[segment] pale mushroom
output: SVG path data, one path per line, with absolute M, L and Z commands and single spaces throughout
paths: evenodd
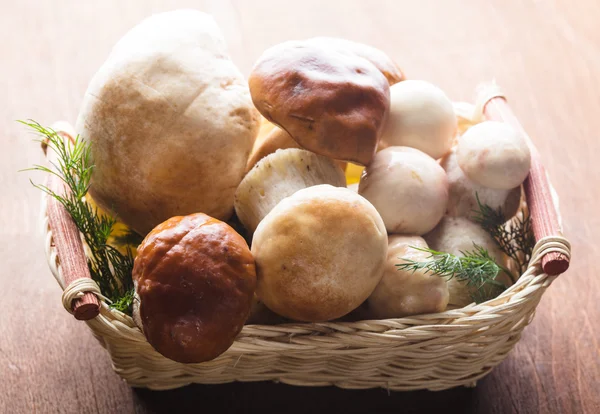
M 356 308 L 369 297 L 381 279 L 385 265 L 388 239 L 382 219 L 374 207 L 365 199 L 351 190 L 327 185 L 318 185 L 298 191 L 280 202 L 259 224 L 254 235 L 251 248 L 257 267 L 257 296 L 268 308 L 281 315 L 291 319 L 310 322 L 326 321 L 341 317 Z
M 234 204 L 237 216 L 247 230 L 253 232 L 264 217 L 283 199 L 301 189 L 320 184 L 329 184 L 339 187 L 345 187 L 345 177 L 341 168 L 330 159 L 305 150 L 293 148 L 279 150 L 261 159 L 246 175 L 236 190 Z
M 382 279 L 366 302 L 366 307 L 369 318 L 396 318 L 419 314 L 440 312 L 445 310 L 449 299 L 448 286 L 444 278 L 427 272 L 423 269 L 415 271 L 398 269 L 397 264 L 406 263 L 406 259 L 420 262 L 428 260 L 429 254 L 420 250 L 428 247 L 424 239 L 416 236 L 389 235 L 387 259 L 386 265 Z
M 487 205 L 495 210 L 501 209 L 507 220 L 515 215 L 520 206 L 521 192 L 520 185 L 510 190 L 500 189 L 495 189 L 484 187 L 470 180 L 459 166 L 457 162 L 456 150 L 454 148 L 450 153 L 440 160 L 440 164 L 446 172 L 449 185 L 449 199 L 447 207 L 447 215 L 457 217 L 464 217 L 472 219 L 479 210 L 478 199 L 481 204 Z
M 504 266 L 506 262 L 506 257 L 488 233 L 475 223 L 463 217 L 451 217 L 445 216 L 433 231 L 425 235 L 424 238 L 430 248 L 434 250 L 459 256 L 462 256 L 464 252 L 471 252 L 478 246 L 487 250 L 490 255 L 499 265 Z M 448 304 L 454 306 L 463 307 L 473 302 L 471 295 L 473 292 L 472 288 L 454 278 L 447 280 L 449 292 L 449 299 Z M 498 277 L 499 282 L 508 283 L 509 279 L 505 274 L 501 273 Z
M 94 166 L 90 194 L 102 209 L 111 213 L 140 234 L 145 234 L 158 224 L 173 216 L 201 212 L 226 221 L 233 212 L 234 193 L 245 172 L 246 162 L 259 128 L 260 116 L 252 104 L 247 83 L 239 70 L 229 58 L 222 33 L 211 16 L 196 10 L 177 10 L 151 16 L 130 30 L 114 47 L 108 58 L 92 79 L 85 94 L 76 125 L 77 132 L 89 143 Z
M 479 185 L 489 188 L 509 190 L 521 185 L 529 173 L 531 161 L 530 150 L 523 136 L 508 125 L 502 122 L 486 121 L 473 126 L 467 130 L 459 140 L 456 149 L 457 161 L 460 167 L 468 178 Z
M 448 184 L 446 173 L 435 160 L 426 154 L 413 148 L 403 147 L 390 147 L 377 153 L 372 163 L 368 165 L 362 175 L 358 192 L 374 205 L 381 215 L 389 233 L 410 234 L 421 235 L 433 229 L 445 213 L 448 200 Z
M 440 88 L 428 82 L 417 80 L 406 80 L 390 86 L 390 114 L 380 142 L 380 148 L 385 148 L 391 146 L 406 146 L 416 148 L 437 159 L 445 155 L 450 149 L 457 130 L 457 120 L 452 102 Z

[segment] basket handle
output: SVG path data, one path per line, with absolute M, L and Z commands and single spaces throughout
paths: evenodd
M 70 215 L 63 205 L 53 197 L 48 196 L 47 210 L 49 225 L 52 230 L 52 236 L 60 261 L 62 278 L 65 288 L 78 279 L 85 278 L 92 280 L 87 263 L 80 234 Z M 82 296 L 75 298 L 71 304 L 71 310 L 75 318 L 79 320 L 91 320 L 100 313 L 100 304 L 96 295 L 90 292 L 84 292 Z M 70 191 L 59 177 L 50 174 L 48 178 L 47 187 L 59 195 L 64 196 Z M 57 123 L 53 128 L 63 139 L 73 141 L 73 134 L 70 127 L 64 123 Z M 56 153 L 49 147 L 43 144 L 47 159 L 53 168 L 57 164 L 58 158 Z
M 557 236 L 562 237 L 562 231 L 559 222 L 559 214 L 552 198 L 551 187 L 544 167 L 541 161 L 540 154 L 509 106 L 505 97 L 496 85 L 492 84 L 484 87 L 480 90 L 477 106 L 487 119 L 506 123 L 522 134 L 530 148 L 531 156 L 531 165 L 529 174 L 524 184 L 524 188 L 532 223 L 532 227 L 536 242 L 546 238 Z M 567 255 L 556 251 L 549 251 L 542 256 L 542 267 L 544 272 L 552 277 L 565 272 L 569 268 L 570 259 Z

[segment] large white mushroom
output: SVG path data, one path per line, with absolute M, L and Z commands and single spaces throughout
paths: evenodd
M 489 188 L 508 190 L 520 186 L 528 175 L 531 161 L 530 150 L 523 136 L 508 125 L 502 122 L 486 121 L 473 126 L 466 131 L 459 139 L 456 149 L 457 162 L 468 178 L 479 185 Z
M 442 90 L 429 82 L 418 80 L 406 80 L 390 86 L 390 113 L 380 143 L 380 148 L 385 148 L 391 146 L 406 146 L 416 148 L 437 159 L 445 155 L 450 149 L 457 130 L 457 120 L 452 102 Z
M 225 221 L 232 215 L 234 193 L 245 172 L 246 162 L 259 128 L 260 118 L 251 101 L 247 83 L 235 64 L 229 59 L 223 36 L 212 16 L 193 10 L 178 10 L 151 16 L 133 28 L 116 44 L 107 60 L 93 77 L 84 96 L 76 126 L 77 131 L 90 145 L 95 169 L 89 193 L 99 205 L 141 234 L 145 234 L 158 224 L 173 216 L 201 212 Z
M 351 190 L 327 185 L 318 185 L 298 191 L 275 206 L 259 224 L 254 235 L 251 248 L 257 268 L 257 296 L 268 308 L 281 315 L 294 320 L 313 322 L 336 319 L 355 309 L 369 297 L 381 279 L 386 260 L 388 238 L 382 219 L 373 206 L 365 199 Z
M 377 153 L 372 163 L 367 166 L 360 180 L 359 193 L 371 202 L 377 209 L 383 218 L 387 231 L 391 233 L 421 235 L 433 229 L 442 217 L 446 209 L 448 200 L 448 182 L 445 172 L 435 160 L 426 154 L 413 148 L 405 147 L 390 147 Z

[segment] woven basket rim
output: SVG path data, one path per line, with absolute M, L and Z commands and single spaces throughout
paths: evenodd
M 556 240 L 542 240 L 537 243 L 527 270 L 518 278 L 516 282 L 495 298 L 478 304 L 472 303 L 462 308 L 448 309 L 442 312 L 417 315 L 398 318 L 376 319 L 368 319 L 356 321 L 296 322 L 292 321 L 275 324 L 264 325 L 260 324 L 246 324 L 236 339 L 251 336 L 262 336 L 259 332 L 263 332 L 265 338 L 273 337 L 271 333 L 287 331 L 295 335 L 324 335 L 329 332 L 365 331 L 370 332 L 383 332 L 385 328 L 402 329 L 409 329 L 413 326 L 446 327 L 463 323 L 467 320 L 491 313 L 499 307 L 509 304 L 518 293 L 522 291 L 532 282 L 532 278 L 541 279 L 535 284 L 539 287 L 543 285 L 538 282 L 547 280 L 550 284 L 556 277 L 544 274 L 541 268 L 541 258 L 544 252 L 544 246 L 551 242 L 551 249 L 560 251 L 570 256 L 570 246 L 566 239 L 557 237 Z M 52 232 L 48 224 L 46 209 L 48 195 L 42 194 L 42 213 L 43 229 L 47 240 L 46 251 L 51 271 L 61 287 L 65 289 L 62 279 L 58 257 L 52 243 Z M 110 314 L 112 318 L 142 333 L 134 322 L 132 317 L 118 310 L 109 307 L 107 301 L 101 294 L 97 295 L 102 305 L 103 315 Z M 71 303 L 72 298 L 68 298 L 67 303 Z M 85 279 L 88 285 L 91 279 Z

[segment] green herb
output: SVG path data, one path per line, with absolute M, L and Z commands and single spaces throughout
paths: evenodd
M 476 194 L 479 210 L 475 211 L 474 220 L 491 236 L 502 251 L 516 263 L 519 271 L 519 275 L 524 273 L 528 266 L 535 243 L 535 239 L 532 231 L 530 214 L 524 212 L 522 216 L 517 215 L 508 222 L 500 207 L 496 210 L 487 205 L 481 203 L 477 194 Z
M 449 279 L 455 278 L 459 281 L 465 283 L 471 293 L 471 297 L 477 304 L 493 298 L 506 289 L 504 284 L 495 279 L 501 271 L 508 272 L 508 270 L 496 263 L 487 250 L 475 244 L 474 249 L 470 251 L 461 251 L 461 256 L 441 252 L 426 248 L 410 247 L 430 254 L 425 261 L 419 262 L 409 259 L 403 258 L 404 263 L 396 265 L 399 270 L 415 271 L 420 270 Z
M 91 161 L 91 153 L 90 148 L 78 135 L 72 144 L 68 144 L 55 130 L 43 127 L 37 122 L 31 121 L 18 121 L 30 128 L 43 137 L 43 141 L 58 155 L 58 164 L 53 164 L 54 169 L 39 165 L 35 165 L 31 170 L 37 170 L 52 174 L 62 180 L 70 191 L 65 197 L 60 195 L 44 185 L 31 183 L 37 188 L 45 192 L 61 203 L 69 213 L 78 229 L 82 234 L 91 254 L 88 260 L 88 266 L 93 280 L 97 282 L 103 295 L 112 301 L 111 307 L 126 313 L 130 314 L 133 301 L 133 284 L 132 280 L 133 256 L 131 249 L 127 246 L 125 255 L 107 243 L 116 221 L 114 218 L 100 214 L 96 208 L 92 208 L 85 200 L 89 188 L 94 166 Z

